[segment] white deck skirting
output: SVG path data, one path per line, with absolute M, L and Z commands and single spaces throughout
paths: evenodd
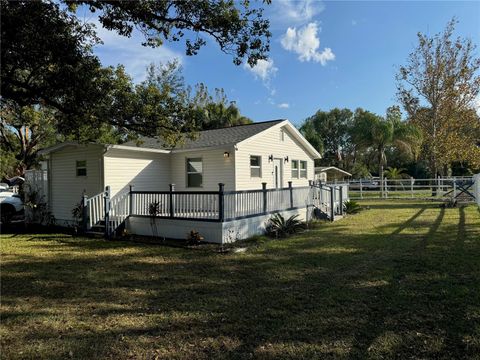
M 263 234 L 265 230 L 265 226 L 272 214 L 267 214 L 247 218 L 223 222 L 213 221 L 202 221 L 188 220 L 131 216 L 126 221 L 126 228 L 128 232 L 139 235 L 148 236 L 155 236 L 176 239 L 186 239 L 189 232 L 192 230 L 198 231 L 204 237 L 205 241 L 215 243 L 224 244 L 246 239 L 256 235 Z M 313 208 L 309 208 L 308 214 L 306 208 L 302 208 L 293 210 L 279 211 L 282 216 L 287 217 L 294 215 L 299 214 L 301 220 L 306 221 L 311 219 L 311 213 Z

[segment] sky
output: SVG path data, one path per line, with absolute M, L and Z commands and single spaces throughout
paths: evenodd
M 255 68 L 234 65 L 232 56 L 221 52 L 217 44 L 210 40 L 197 56 L 186 56 L 183 43 L 167 43 L 156 49 L 141 46 L 143 36 L 135 32 L 131 38 L 126 38 L 97 26 L 97 31 L 104 44 L 96 46 L 94 51 L 105 66 L 123 64 L 136 83 L 144 79 L 146 66 L 153 62 L 157 63 L 177 59 L 182 64 L 184 76 L 188 85 L 204 82 L 212 92 L 216 88 L 223 88 L 229 99 L 236 102 L 242 114 L 256 121 L 285 118 L 298 125 L 318 110 L 328 110 L 335 107 L 355 109 L 360 107 L 382 115 L 388 107 L 397 103 L 395 75 L 399 66 L 406 64 L 408 56 L 417 44 L 416 34 L 420 32 L 431 35 L 442 31 L 453 16 L 459 21 L 455 35 L 469 38 L 480 47 L 480 1 L 327 1 L 309 0 L 301 1 L 273 0 L 271 5 L 265 6 L 265 15 L 271 22 L 271 48 L 268 60 L 259 62 Z M 87 21 L 97 21 L 94 15 L 81 8 L 77 14 Z

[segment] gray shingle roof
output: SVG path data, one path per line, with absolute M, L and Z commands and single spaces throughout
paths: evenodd
M 273 126 L 285 120 L 282 119 L 236 126 L 231 127 L 198 132 L 196 140 L 185 139 L 185 143 L 176 146 L 175 149 L 194 149 L 236 144 Z M 156 149 L 168 149 L 161 139 L 148 137 L 141 137 L 137 140 L 129 141 L 121 145 L 127 146 Z

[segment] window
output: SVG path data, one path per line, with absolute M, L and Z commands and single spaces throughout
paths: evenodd
M 300 161 L 300 178 L 307 178 L 307 161 Z
M 81 160 L 83 161 L 76 161 L 76 176 L 87 176 L 87 164 L 86 160 Z
M 261 177 L 261 157 L 259 156 L 250 156 L 250 167 L 251 177 Z
M 299 169 L 298 165 L 299 161 L 297 160 L 292 160 L 291 165 L 291 177 L 294 178 L 298 179 L 299 175 L 298 171 Z
M 202 187 L 203 183 L 203 167 L 202 158 L 188 158 L 186 162 L 187 172 L 187 187 Z

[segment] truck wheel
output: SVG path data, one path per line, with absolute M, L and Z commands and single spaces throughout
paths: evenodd
M 2 205 L 0 209 L 0 217 L 1 223 L 5 225 L 10 223 L 14 214 L 15 214 L 15 209 L 10 205 Z

